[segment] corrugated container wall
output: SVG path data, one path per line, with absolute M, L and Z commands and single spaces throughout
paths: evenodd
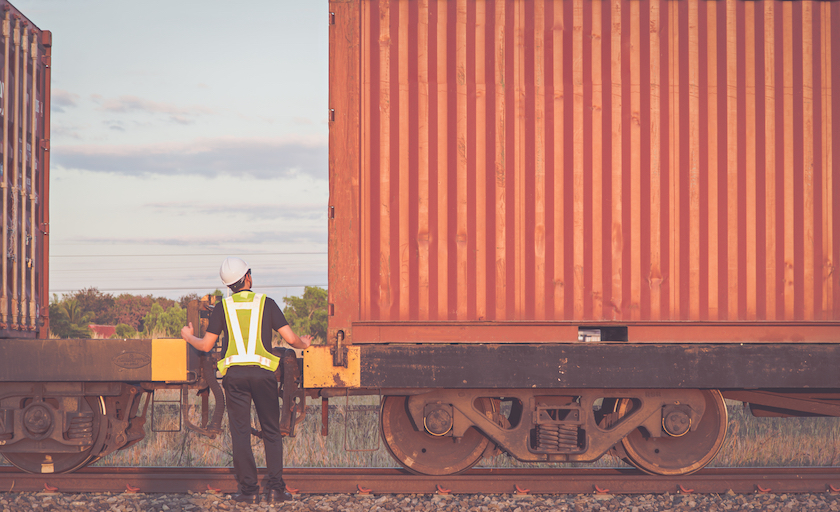
M 836 323 L 840 318 L 840 180 L 840 46 L 840 1 L 660 0 L 361 0 L 331 1 L 331 241 L 330 291 L 336 329 L 392 322 L 544 322 L 795 322 Z
M 48 330 L 46 319 L 48 304 L 48 221 L 49 73 L 51 33 L 40 30 L 9 3 L 0 0 L 2 31 L 0 42 L 0 75 L 2 141 L 0 167 L 0 211 L 2 215 L 0 241 L 0 337 L 46 337 Z

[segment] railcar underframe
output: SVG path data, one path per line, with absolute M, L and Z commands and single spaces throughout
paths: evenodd
M 724 398 L 746 402 L 755 416 L 840 416 L 840 351 L 835 343 L 516 343 L 406 343 L 341 346 L 338 338 L 333 347 L 315 347 L 307 352 L 305 381 L 308 387 L 322 383 L 319 395 L 326 398 L 348 394 L 377 394 L 383 396 L 380 420 L 381 437 L 392 456 L 411 472 L 440 475 L 462 472 L 489 455 L 503 451 L 523 462 L 592 462 L 611 451 L 641 470 L 654 474 L 679 475 L 693 473 L 711 462 L 726 437 L 727 413 Z
M 727 421 L 725 398 L 747 403 L 755 416 L 840 416 L 840 347 L 835 343 L 655 343 L 600 342 L 586 343 L 385 343 L 342 345 L 337 337 L 333 344 L 313 347 L 304 352 L 303 387 L 308 397 L 325 399 L 349 395 L 381 395 L 380 432 L 387 450 L 409 471 L 440 476 L 465 471 L 485 457 L 503 451 L 524 462 L 589 462 L 611 451 L 641 470 L 655 474 L 678 475 L 696 472 L 712 460 L 725 440 Z M 156 389 L 180 389 L 184 425 L 209 437 L 219 433 L 224 403 L 211 357 L 203 356 L 180 340 L 4 340 L 0 341 L 0 453 L 22 470 L 43 473 L 72 471 L 142 440 L 150 398 Z M 195 389 L 203 397 L 201 422 L 190 424 L 186 396 Z M 284 403 L 301 403 L 304 397 L 286 382 Z M 210 420 L 208 396 L 212 392 L 217 403 Z
M 221 433 L 221 425 L 225 409 L 225 401 L 216 370 L 220 346 L 208 354 L 200 353 L 181 339 L 0 339 L 0 452 L 16 467 L 31 473 L 58 473 L 75 471 L 117 450 L 129 448 L 145 437 L 148 412 L 157 390 L 172 390 L 179 399 L 163 401 L 169 406 L 176 405 L 179 413 L 178 425 L 212 438 Z M 289 351 L 283 354 L 277 376 L 282 385 L 283 414 L 280 429 L 293 436 L 295 427 L 303 418 L 305 397 L 301 385 L 300 361 Z M 193 301 L 187 308 L 188 320 L 203 333 L 215 298 L 206 296 L 202 301 Z M 201 397 L 200 414 L 193 414 L 189 396 L 192 391 Z M 211 412 L 210 394 L 214 398 Z
M 224 400 L 209 358 L 187 347 L 185 341 L 176 339 L 133 340 L 48 339 L 44 340 L 2 339 L 0 345 L 0 450 L 8 461 L 24 471 L 36 473 L 59 473 L 73 471 L 117 450 L 128 448 L 144 438 L 147 413 L 155 390 L 168 389 L 181 391 L 180 405 L 184 426 L 211 437 L 219 433 L 224 407 Z M 202 397 L 202 418 L 199 425 L 191 424 L 187 399 L 189 390 L 196 390 Z M 211 420 L 208 414 L 210 391 L 214 394 L 217 403 Z

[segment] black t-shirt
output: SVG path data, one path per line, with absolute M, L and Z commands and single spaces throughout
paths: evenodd
M 263 311 L 262 326 L 262 341 L 266 350 L 270 352 L 272 345 L 272 335 L 274 330 L 277 330 L 289 324 L 282 311 L 273 299 L 266 297 Z M 219 302 L 214 308 L 209 319 L 207 332 L 218 335 L 225 333 L 222 349 L 222 354 L 226 353 L 229 336 L 227 336 L 227 324 L 224 311 L 224 306 Z

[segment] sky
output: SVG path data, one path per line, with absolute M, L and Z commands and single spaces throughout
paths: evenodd
M 37 27 L 53 34 L 52 67 L 50 229 L 50 292 L 60 295 L 91 287 L 113 294 L 127 293 L 177 298 L 190 293 L 203 294 L 223 287 L 217 273 L 222 260 L 229 255 L 240 256 L 251 265 L 256 289 L 277 297 L 300 294 L 304 285 L 327 286 L 328 1 L 324 0 L 240 0 L 236 2 L 209 0 L 11 0 Z

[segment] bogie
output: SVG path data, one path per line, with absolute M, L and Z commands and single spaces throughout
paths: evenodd
M 29 473 L 57 473 L 70 472 L 97 460 L 107 429 L 105 398 L 96 396 L 71 396 L 51 397 L 34 395 L 23 398 L 12 397 L 12 401 L 22 404 L 20 408 L 3 407 L 3 417 L 13 423 L 4 422 L 0 451 L 11 464 Z M 4 406 L 11 400 L 3 400 Z
M 688 474 L 708 464 L 720 448 L 726 433 L 726 411 L 720 392 L 695 390 L 597 389 L 566 390 L 439 390 L 403 396 L 389 396 L 384 399 L 381 431 L 387 447 L 394 457 L 408 469 L 417 473 L 440 475 L 462 471 L 478 462 L 490 443 L 522 462 L 593 462 L 618 445 L 630 463 L 649 473 L 664 474 Z M 651 457 L 636 439 L 644 439 L 656 444 L 657 457 Z M 429 455 L 428 442 L 440 446 Z M 499 404 L 509 404 L 506 412 Z

